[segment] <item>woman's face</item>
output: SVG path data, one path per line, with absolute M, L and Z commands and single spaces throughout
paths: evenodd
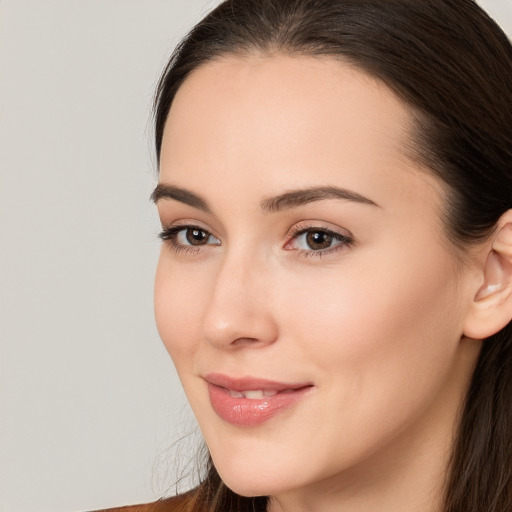
M 409 158 L 406 150 L 411 122 L 408 110 L 383 84 L 351 66 L 326 58 L 273 56 L 269 57 L 228 58 L 199 67 L 181 86 L 174 101 L 164 132 L 159 185 L 154 194 L 165 233 L 156 278 L 155 301 L 158 330 L 173 360 L 216 465 L 226 484 L 243 495 L 278 494 L 372 474 L 376 478 L 387 478 L 393 467 L 409 472 L 421 458 L 424 469 L 447 448 L 458 408 L 478 351 L 461 334 L 470 289 L 464 268 L 458 265 L 444 233 L 441 221 L 444 187 Z

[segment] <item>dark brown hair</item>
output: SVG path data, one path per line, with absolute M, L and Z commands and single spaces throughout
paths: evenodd
M 471 0 L 227 0 L 205 17 L 178 46 L 165 69 L 157 89 L 155 104 L 155 131 L 157 159 L 160 153 L 164 127 L 175 94 L 189 74 L 203 64 L 228 55 L 284 53 L 294 55 L 327 56 L 348 62 L 381 80 L 410 107 L 415 119 L 415 128 L 411 138 L 411 150 L 415 159 L 446 184 L 449 193 L 445 214 L 446 233 L 454 247 L 460 250 L 489 236 L 501 215 L 512 206 L 512 45 L 495 22 Z M 446 487 L 444 512 L 511 512 L 512 505 L 512 331 L 510 324 L 485 342 L 467 395 L 453 452 Z M 191 496 L 186 510 L 217 512 L 266 511 L 267 498 L 247 498 L 236 495 L 223 484 L 210 459 L 206 478 Z

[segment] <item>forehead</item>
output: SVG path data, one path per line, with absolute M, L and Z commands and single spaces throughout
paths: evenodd
M 242 180 L 251 191 L 261 191 L 263 195 L 282 192 L 283 188 L 315 184 L 335 184 L 354 189 L 366 195 L 380 195 L 392 181 L 405 194 L 410 194 L 410 186 L 424 188 L 425 180 L 440 190 L 440 184 L 426 173 L 418 171 L 419 166 L 408 158 L 406 149 L 414 118 L 407 106 L 382 82 L 353 66 L 331 57 L 265 56 L 228 57 L 202 65 L 188 77 L 178 91 L 170 111 L 164 134 L 161 157 L 161 181 L 178 181 L 184 185 L 200 181 L 210 190 L 218 189 L 219 179 L 223 184 L 223 190 L 229 189 L 231 183 Z
M 256 143 L 263 139 L 277 142 L 288 134 L 301 135 L 311 138 L 314 132 L 320 138 L 329 139 L 329 128 L 336 127 L 334 135 L 350 134 L 361 143 L 368 142 L 371 135 L 379 133 L 386 136 L 379 142 L 375 137 L 372 143 L 393 144 L 399 147 L 407 135 L 412 118 L 406 106 L 379 80 L 346 63 L 327 57 L 302 57 L 276 55 L 268 56 L 227 57 L 204 65 L 192 72 L 178 91 L 172 106 L 165 131 L 172 134 L 173 125 L 184 135 L 189 132 L 199 136 L 208 131 L 212 124 L 217 124 L 219 138 L 225 138 L 228 129 L 233 136 L 245 134 L 246 138 L 252 138 Z M 209 132 L 210 140 L 216 143 L 216 134 Z

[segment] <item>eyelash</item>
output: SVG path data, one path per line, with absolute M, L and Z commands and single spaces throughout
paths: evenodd
M 161 240 L 165 242 L 177 253 L 185 252 L 186 253 L 197 253 L 201 249 L 201 245 L 196 246 L 190 245 L 182 244 L 177 241 L 177 237 L 180 232 L 191 230 L 197 230 L 205 233 L 209 237 L 216 238 L 208 231 L 200 226 L 192 225 L 180 225 L 176 226 L 164 227 L 158 236 Z M 209 246 L 213 244 L 205 244 Z M 218 243 L 213 245 L 219 245 Z
M 299 225 L 293 229 L 290 235 L 290 242 L 286 242 L 285 249 L 290 250 L 295 250 L 301 256 L 309 258 L 312 257 L 320 257 L 348 248 L 353 245 L 354 242 L 351 236 L 343 234 L 327 228 L 316 225 Z M 333 242 L 338 242 L 332 246 L 325 249 L 314 250 L 312 249 L 287 249 L 293 241 L 297 241 L 299 237 L 308 233 L 321 233 L 330 236 Z
M 292 231 L 289 237 L 289 241 L 284 246 L 285 250 L 295 250 L 300 256 L 307 257 L 319 257 L 345 249 L 350 247 L 354 242 L 351 236 L 345 235 L 327 228 L 311 225 L 303 226 L 296 226 Z M 179 243 L 176 238 L 181 232 L 191 230 L 197 230 L 205 233 L 208 238 L 212 237 L 217 240 L 215 236 L 205 229 L 200 226 L 192 225 L 180 225 L 163 228 L 158 237 L 165 242 L 177 253 L 185 252 L 186 253 L 196 253 L 201 249 L 202 245 L 195 246 Z M 290 248 L 291 243 L 297 240 L 301 236 L 308 233 L 316 233 L 325 234 L 332 238 L 332 242 L 338 242 L 333 246 L 323 249 L 316 250 L 312 249 L 296 249 Z M 218 244 L 203 244 L 206 245 L 220 245 L 220 241 Z

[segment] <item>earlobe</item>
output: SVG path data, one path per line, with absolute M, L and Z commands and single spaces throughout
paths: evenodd
M 508 210 L 500 219 L 496 233 L 485 258 L 482 270 L 483 281 L 475 294 L 464 325 L 464 336 L 475 339 L 484 339 L 496 333 L 508 324 L 512 318 L 512 210 Z

